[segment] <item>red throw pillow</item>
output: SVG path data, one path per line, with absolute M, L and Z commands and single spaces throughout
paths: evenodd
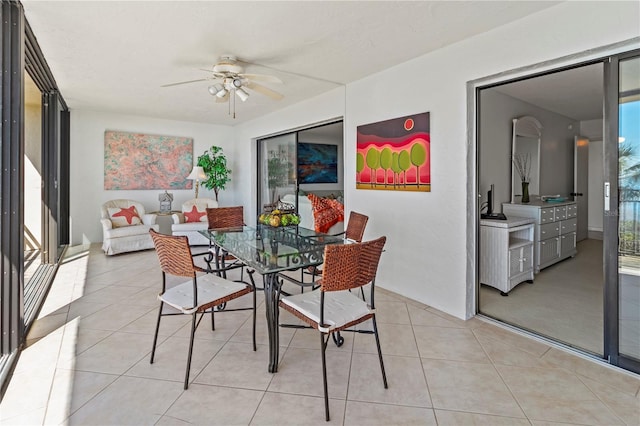
M 136 206 L 131 206 L 127 208 L 109 208 L 107 209 L 114 228 L 130 226 L 134 225 L 138 225 L 142 223 L 141 219 L 135 207 Z
M 314 194 L 308 194 L 307 196 L 311 203 L 314 217 L 314 227 L 316 232 L 327 233 L 330 228 L 337 223 L 344 220 L 344 206 L 336 200 L 333 200 L 319 197 Z
M 186 211 L 183 213 L 185 217 L 185 222 L 189 223 L 190 222 L 198 222 L 205 221 L 206 219 L 206 210 L 202 211 L 198 209 L 195 203 L 192 207 L 191 211 Z

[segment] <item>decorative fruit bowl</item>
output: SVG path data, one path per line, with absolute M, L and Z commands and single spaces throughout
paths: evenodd
M 297 226 L 300 222 L 300 216 L 295 213 L 295 206 L 291 204 L 279 200 L 272 204 L 268 204 L 264 205 L 264 211 L 258 218 L 258 223 L 275 228 L 291 226 Z
M 300 216 L 294 213 L 284 212 L 276 209 L 270 212 L 265 212 L 261 214 L 258 218 L 258 223 L 269 226 L 274 227 L 279 227 L 294 226 L 300 224 Z

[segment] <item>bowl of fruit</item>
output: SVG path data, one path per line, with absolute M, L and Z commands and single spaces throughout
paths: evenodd
M 300 217 L 296 213 L 292 212 L 283 211 L 276 209 L 270 212 L 265 212 L 260 215 L 258 219 L 258 223 L 265 225 L 278 228 L 278 227 L 297 226 L 300 222 Z

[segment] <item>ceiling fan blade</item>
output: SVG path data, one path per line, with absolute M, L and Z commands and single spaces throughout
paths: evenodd
M 266 82 L 271 83 L 283 84 L 282 80 L 277 77 L 272 75 L 252 74 L 247 74 L 243 73 L 239 75 L 242 76 L 240 77 L 247 78 L 253 80 Z
M 224 79 L 225 77 L 225 75 L 221 73 L 218 73 L 210 69 L 199 68 L 200 71 L 203 71 L 212 74 L 213 77 L 208 77 L 211 79 Z
M 208 78 L 193 80 L 180 82 L 167 84 L 160 86 L 161 87 L 168 87 L 180 85 L 193 83 L 198 82 L 205 81 L 213 79 L 212 77 L 208 77 Z
M 242 86 L 244 86 L 255 91 L 271 98 L 275 100 L 280 100 L 285 96 L 281 94 L 257 83 L 249 81 Z

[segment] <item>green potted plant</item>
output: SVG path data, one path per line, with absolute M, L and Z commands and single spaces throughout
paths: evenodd
M 207 180 L 202 182 L 202 185 L 207 188 L 214 191 L 216 202 L 218 201 L 219 190 L 225 190 L 225 186 L 230 180 L 230 175 L 232 171 L 227 167 L 227 160 L 222 148 L 217 146 L 210 146 L 212 147 L 197 158 L 197 165 L 202 167 L 207 176 Z

